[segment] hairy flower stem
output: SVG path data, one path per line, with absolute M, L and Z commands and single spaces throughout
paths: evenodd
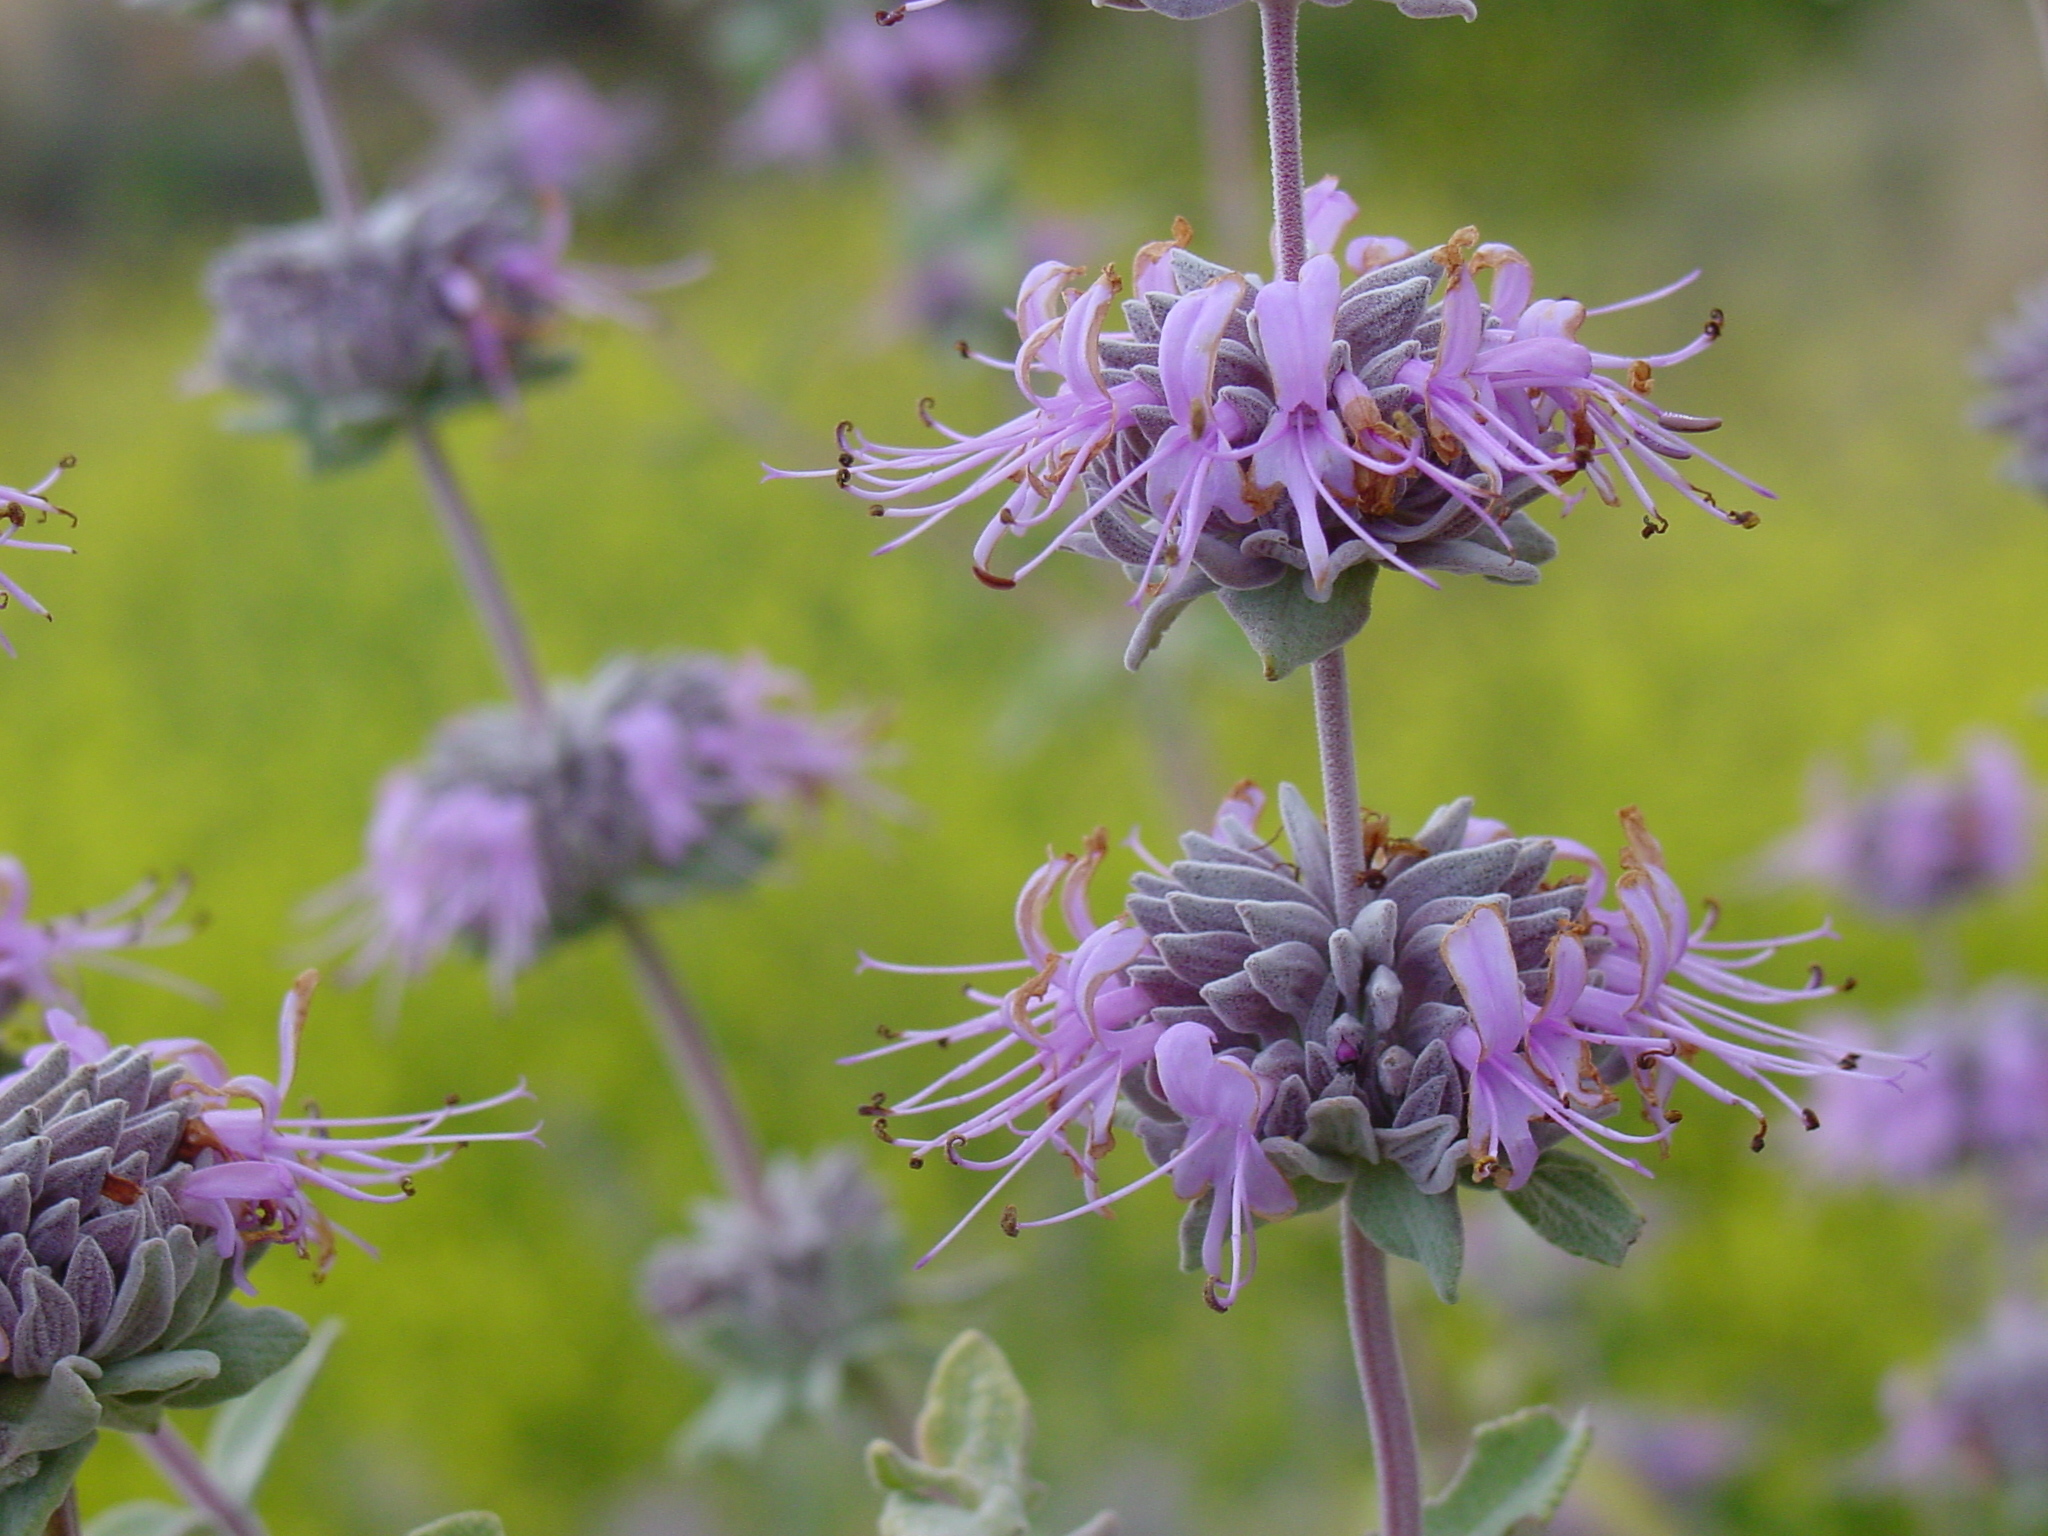
M 191 1508 L 202 1515 L 225 1536 L 266 1536 L 266 1528 L 254 1512 L 222 1488 L 204 1462 L 167 1419 L 155 1431 L 134 1436 L 136 1444 Z
M 1278 258 L 1277 278 L 1296 280 L 1307 255 L 1304 201 L 1304 177 L 1298 59 L 1298 28 L 1300 0 L 1260 0 L 1266 97 Z
M 506 681 L 531 720 L 544 720 L 547 710 L 546 693 L 534 660 L 530 641 L 483 530 L 440 445 L 437 435 L 428 423 L 416 420 L 409 429 L 411 447 L 438 521 Z
M 63 1501 L 51 1516 L 45 1528 L 45 1536 L 81 1536 L 82 1527 L 75 1484 L 67 1493 Z
M 1360 909 L 1365 877 L 1361 806 L 1355 757 L 1347 663 L 1342 647 L 1318 659 L 1312 666 L 1312 687 L 1324 800 L 1325 821 L 1330 836 L 1333 884 L 1339 922 L 1348 924 Z
M 1348 1317 L 1359 1378 L 1375 1453 L 1381 1521 L 1380 1536 L 1423 1536 L 1423 1496 L 1418 1447 L 1388 1291 L 1385 1255 L 1348 1218 L 1341 1220 L 1343 1269 Z
M 651 1016 L 679 1084 L 731 1192 L 758 1209 L 767 1210 L 760 1154 L 708 1035 L 656 940 L 637 915 L 620 912 L 615 919 L 624 937 Z M 544 720 L 548 703 L 527 631 L 478 520 L 430 423 L 416 419 L 408 429 L 413 455 L 471 601 L 512 692 L 530 719 Z M 306 152 L 326 215 L 346 225 L 358 211 L 347 141 L 319 65 L 315 0 L 284 0 L 280 50 Z
M 333 108 L 319 54 L 320 7 L 312 0 L 284 0 L 277 21 L 277 47 L 296 121 L 325 214 L 345 226 L 353 222 L 361 209 L 352 157 Z
M 621 910 L 613 918 L 624 938 L 663 1050 L 681 1092 L 694 1111 L 696 1122 L 729 1190 L 759 1211 L 772 1215 L 763 1183 L 761 1154 L 708 1033 L 656 939 L 639 913 Z

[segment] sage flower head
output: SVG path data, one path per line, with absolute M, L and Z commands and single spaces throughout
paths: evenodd
M 579 73 L 563 64 L 526 69 L 507 82 L 486 106 L 457 123 L 443 162 L 455 174 L 498 179 L 531 195 L 572 195 L 616 178 L 635 163 L 650 136 L 652 113 L 649 103 L 629 97 L 607 98 Z
M 1994 1488 L 2048 1482 L 2048 1316 L 2032 1301 L 2010 1296 L 1999 1302 L 1981 1329 L 1952 1348 L 1927 1376 L 1898 1371 L 1884 1383 L 1883 1403 L 1890 1425 L 1889 1437 L 1874 1461 L 1889 1481 L 1926 1490 L 1962 1487 Z
M 1089 906 L 1088 883 L 1108 851 L 1099 833 L 1081 855 L 1054 859 L 1031 876 L 1018 905 L 1019 959 L 965 968 L 879 967 L 916 973 L 1022 973 L 1009 990 L 970 989 L 983 1012 L 948 1029 L 908 1031 L 852 1061 L 868 1061 L 932 1043 L 962 1048 L 933 1084 L 896 1102 L 881 1094 L 863 1109 L 886 1142 L 1001 1176 L 937 1247 L 942 1248 L 1039 1153 L 1055 1150 L 1081 1175 L 1082 1203 L 1048 1218 L 1002 1217 L 1011 1232 L 1102 1209 L 1163 1178 L 1188 1205 L 1187 1252 L 1207 1272 L 1210 1303 L 1226 1308 L 1253 1272 L 1255 1223 L 1331 1200 L 1367 1164 L 1396 1167 L 1423 1195 L 1445 1195 L 1464 1179 L 1521 1191 L 1550 1147 L 1570 1138 L 1604 1159 L 1647 1174 L 1633 1149 L 1667 1143 L 1680 1116 L 1670 1098 L 1684 1084 L 1754 1116 L 1759 1150 L 1768 1125 L 1764 1107 L 1699 1069 L 1710 1057 L 1811 1128 L 1816 1118 L 1779 1083 L 1867 1071 L 1862 1058 L 1757 1015 L 1753 1009 L 1834 995 L 1816 974 L 1797 987 L 1769 986 L 1751 973 L 1794 939 L 1733 943 L 1712 938 L 1713 918 L 1697 923 L 1639 816 L 1628 811 L 1618 880 L 1591 850 L 1558 838 L 1518 838 L 1454 801 L 1405 838 L 1374 817 L 1360 829 L 1367 884 L 1355 892 L 1335 889 L 1327 830 L 1291 785 L 1279 797 L 1288 853 L 1256 825 L 1264 796 L 1246 785 L 1226 801 L 1210 830 L 1187 833 L 1172 864 L 1146 857 L 1121 914 L 1102 922 Z M 1100 1186 L 1120 1102 L 1127 1107 L 1154 1170 L 1105 1194 Z M 1621 1085 L 1632 1082 L 1647 1126 L 1639 1132 L 1617 1126 Z
M 481 954 L 501 995 L 548 945 L 580 933 L 622 907 L 636 909 L 751 880 L 771 855 L 787 817 L 836 793 L 863 793 L 868 748 L 858 721 L 810 713 L 797 678 L 752 659 L 673 655 L 614 660 L 585 682 L 557 688 L 539 721 L 512 706 L 490 706 L 459 714 L 439 728 L 423 760 L 385 777 L 368 831 L 363 869 L 315 902 L 315 912 L 342 913 L 331 942 L 355 952 L 348 971 L 357 979 L 381 969 L 400 979 L 421 974 L 457 945 Z
M 762 1202 L 699 1200 L 692 1235 L 666 1241 L 647 1258 L 639 1281 L 643 1306 L 680 1352 L 717 1375 L 720 1389 L 685 1431 L 685 1445 L 694 1452 L 752 1452 L 781 1421 L 800 1412 L 827 1417 L 840 1402 L 848 1373 L 901 1346 L 900 1233 L 890 1208 L 851 1152 L 837 1148 L 806 1159 L 781 1156 L 766 1171 Z
M 2005 469 L 2013 481 L 2040 494 L 2048 494 L 2048 283 L 2021 294 L 2015 313 L 1992 328 L 1987 350 L 1978 359 L 1978 371 L 1992 392 L 1977 410 L 1979 424 L 2011 439 L 2012 450 Z
M 1954 763 L 1942 770 L 1909 770 L 1894 751 L 1881 751 L 1877 773 L 1867 786 L 1855 787 L 1836 763 L 1822 763 L 1810 779 L 1808 821 L 1766 854 L 1765 869 L 1773 878 L 1819 884 L 1878 915 L 1902 919 L 1926 917 L 2021 884 L 2033 873 L 2039 793 L 2021 755 L 2009 739 L 1984 731 L 1964 743 Z
M 95 966 L 179 986 L 177 980 L 127 958 L 127 952 L 179 943 L 193 932 L 193 922 L 179 915 L 190 885 L 184 878 L 169 881 L 145 880 L 112 902 L 77 913 L 42 919 L 29 918 L 30 882 L 25 867 L 12 855 L 0 855 L 0 1019 L 4 1019 L 25 1002 L 77 1012 L 82 1008 L 64 976 L 78 966 Z
M 792 53 L 760 89 L 729 131 L 729 152 L 739 164 L 822 165 L 868 142 L 886 139 L 919 116 L 957 106 L 987 83 L 1015 53 L 1020 29 L 1011 14 L 986 4 L 951 4 L 914 27 L 890 34 L 877 30 L 869 14 L 853 7 L 831 10 L 812 46 Z
M 45 524 L 53 514 L 75 524 L 75 516 L 47 496 L 65 470 L 75 466 L 75 460 L 68 457 L 26 490 L 0 484 L 0 553 L 37 552 L 71 553 L 70 546 L 20 538 L 30 523 Z M 31 613 L 48 620 L 50 612 L 16 581 L 0 570 L 0 610 L 17 603 Z M 0 631 L 0 649 L 10 656 L 16 654 L 4 631 Z
M 1755 523 L 1692 481 L 1693 462 L 1719 465 L 1686 440 L 1719 424 L 1663 409 L 1649 399 L 1655 371 L 1694 357 L 1722 333 L 1718 311 L 1692 342 L 1671 352 L 1634 358 L 1593 351 L 1579 336 L 1592 311 L 1571 300 L 1537 300 L 1528 260 L 1465 229 L 1443 245 L 1392 260 L 1398 242 L 1342 239 L 1353 205 L 1331 179 L 1312 190 L 1310 232 L 1318 248 L 1297 279 L 1268 281 L 1194 256 L 1188 226 L 1138 252 L 1128 286 L 1112 267 L 1090 281 L 1081 269 L 1045 261 L 1026 275 L 1014 310 L 1021 343 L 1012 359 L 976 358 L 1011 374 L 1025 411 L 981 434 L 956 430 L 924 410 L 940 444 L 894 448 L 843 425 L 839 467 L 824 471 L 881 517 L 912 522 L 892 550 L 967 505 L 1001 498 L 973 549 L 974 572 L 987 584 L 1006 588 L 1062 548 L 1123 564 L 1143 612 L 1126 661 L 1134 667 L 1188 604 L 1216 592 L 1277 672 L 1334 649 L 1366 622 L 1373 574 L 1388 565 L 1435 585 L 1431 570 L 1472 573 L 1515 585 L 1534 581 L 1556 542 L 1522 509 L 1547 496 L 1570 508 L 1588 491 L 1610 505 L 1638 502 L 1649 533 L 1666 526 L 1658 497 L 1691 502 L 1730 524 Z M 1012 538 L 1039 545 L 1014 571 L 998 571 L 996 553 Z M 1309 634 L 1272 633 L 1301 627 L 1302 599 L 1323 609 Z

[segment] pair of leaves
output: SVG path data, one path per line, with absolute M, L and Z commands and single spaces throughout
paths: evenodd
M 1555 1149 L 1544 1155 L 1523 1187 L 1504 1193 L 1509 1206 L 1540 1236 L 1567 1254 L 1618 1267 L 1643 1228 L 1644 1219 L 1603 1168 L 1580 1157 Z M 1363 1234 L 1386 1252 L 1421 1263 L 1441 1300 L 1456 1302 L 1465 1245 L 1456 1184 L 1440 1194 L 1425 1194 L 1398 1163 L 1382 1162 L 1359 1167 L 1346 1194 L 1349 1217 Z
M 987 1336 L 971 1329 L 956 1337 L 937 1362 L 915 1430 L 915 1456 L 882 1439 L 870 1443 L 867 1456 L 871 1479 L 887 1494 L 879 1525 L 880 1536 L 1029 1536 L 1027 1506 L 1033 1490 L 1026 1468 L 1032 1426 L 1028 1398 L 1001 1351 Z M 1105 1511 L 1071 1536 L 1115 1536 L 1116 1516 Z

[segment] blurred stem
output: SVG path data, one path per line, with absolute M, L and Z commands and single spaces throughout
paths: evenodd
M 1255 110 L 1250 52 L 1249 16 L 1243 7 L 1234 7 L 1193 26 L 1204 157 L 1206 213 L 1215 227 L 1213 239 L 1204 245 L 1232 264 L 1256 260 L 1256 209 L 1252 152 Z
M 45 1536 L 81 1536 L 81 1524 L 75 1484 L 67 1493 L 63 1501 L 51 1516 L 45 1529 Z
M 2048 72 L 2048 0 L 2026 0 L 2044 70 Z
M 276 42 L 297 124 L 325 215 L 345 225 L 353 222 L 360 212 L 360 200 L 351 156 L 328 90 L 319 52 L 320 9 L 314 0 L 283 0 Z
M 226 1536 L 266 1536 L 265 1527 L 255 1513 L 224 1490 L 192 1447 L 166 1419 L 156 1431 L 133 1436 L 143 1453 L 193 1509 L 202 1514 Z
M 1423 1495 L 1418 1446 L 1388 1291 L 1385 1255 L 1347 1217 L 1341 1220 L 1343 1271 L 1350 1332 L 1375 1455 L 1381 1521 L 1380 1536 L 1423 1536 Z
M 1340 647 L 1312 664 L 1312 683 L 1326 822 L 1331 850 L 1332 874 L 1338 921 L 1347 925 L 1356 914 L 1365 879 L 1361 808 L 1354 748 L 1348 673 L 1344 649 Z
M 442 449 L 432 425 L 416 419 L 408 429 L 415 460 L 426 483 L 435 514 L 457 564 L 471 602 L 484 627 L 502 673 L 530 719 L 539 721 L 547 715 L 546 695 L 524 627 L 481 526 Z
M 729 1190 L 762 1214 L 772 1214 L 765 1192 L 760 1152 L 711 1038 L 653 933 L 639 913 L 620 907 L 613 918 L 624 939 L 660 1041 L 681 1092 L 694 1111 L 697 1124 Z
M 1300 0 L 1259 0 L 1263 45 L 1265 87 L 1277 242 L 1278 278 L 1296 280 L 1307 256 L 1304 201 L 1304 178 L 1298 56 L 1298 27 Z

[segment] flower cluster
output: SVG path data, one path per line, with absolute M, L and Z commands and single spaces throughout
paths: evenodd
M 1834 764 L 1823 765 L 1811 781 L 1809 820 L 1767 856 L 1767 868 L 1775 877 L 1820 883 L 1876 913 L 1902 918 L 1926 916 L 2024 881 L 2032 873 L 2038 796 L 2018 750 L 2004 738 L 1985 732 L 1966 745 L 1957 764 L 1946 772 L 1909 772 L 1896 763 L 1882 766 L 1876 783 L 1859 793 Z
M 79 1012 L 79 1002 L 62 980 L 63 970 L 81 963 L 169 981 L 153 969 L 119 957 L 117 952 L 170 945 L 189 937 L 193 925 L 177 916 L 190 886 L 187 880 L 145 880 L 116 900 L 94 909 L 50 919 L 33 920 L 27 915 L 31 884 L 20 860 L 0 854 L 0 1020 L 27 1002 Z
M 768 1168 L 761 1202 L 697 1201 L 694 1234 L 657 1247 L 642 1270 L 642 1302 L 682 1352 L 720 1375 L 721 1390 L 690 1426 L 686 1442 L 692 1451 L 753 1450 L 783 1418 L 799 1408 L 823 1415 L 839 1401 L 848 1370 L 886 1353 L 900 1341 L 900 1235 L 888 1206 L 851 1153 L 836 1149 L 806 1161 L 783 1157 Z
M 1028 409 L 1004 425 L 973 435 L 925 418 L 945 440 L 935 447 L 888 447 L 844 426 L 839 468 L 825 471 L 882 517 L 913 521 L 891 550 L 961 507 L 999 493 L 1002 503 L 974 546 L 974 569 L 986 583 L 1005 588 L 1061 547 L 1123 563 L 1149 605 L 1131 652 L 1134 666 L 1176 614 L 1204 594 L 1261 591 L 1292 577 L 1319 603 L 1353 567 L 1470 572 L 1513 584 L 1533 581 L 1556 545 L 1520 508 L 1547 494 L 1571 506 L 1585 485 L 1610 505 L 1636 498 L 1652 532 L 1664 526 L 1652 488 L 1660 486 L 1732 523 L 1753 524 L 1754 514 L 1724 509 L 1680 467 L 1706 456 L 1683 440 L 1719 423 L 1661 409 L 1650 400 L 1654 371 L 1698 355 L 1721 333 L 1718 311 L 1695 341 L 1666 355 L 1633 358 L 1592 351 L 1578 335 L 1592 311 L 1570 299 L 1536 300 L 1530 263 L 1507 245 L 1481 245 L 1472 229 L 1417 255 L 1398 240 L 1343 237 L 1356 206 L 1329 177 L 1309 192 L 1310 257 L 1297 280 L 1266 281 L 1195 257 L 1187 228 L 1138 252 L 1128 287 L 1112 267 L 1084 286 L 1080 269 L 1044 262 L 1025 276 L 1014 311 L 1021 342 L 1015 358 L 980 360 L 1011 372 Z M 992 566 L 1003 540 L 1044 535 L 1042 548 L 1010 575 Z M 1107 330 L 1121 293 L 1124 330 Z
M 1018 29 L 1012 17 L 989 6 L 955 5 L 895 37 L 878 32 L 868 14 L 853 8 L 831 12 L 814 45 L 787 59 L 730 129 L 731 154 L 742 164 L 821 165 L 898 119 L 961 99 L 987 81 L 1013 51 Z
M 183 1221 L 204 1235 L 237 1281 L 256 1248 L 282 1243 L 331 1263 L 336 1234 L 361 1242 L 329 1220 L 312 1201 L 316 1190 L 370 1203 L 394 1203 L 413 1195 L 413 1175 L 447 1161 L 459 1148 L 478 1141 L 536 1141 L 537 1131 L 489 1132 L 443 1130 L 451 1121 L 531 1097 L 524 1085 L 467 1105 L 454 1100 L 434 1110 L 384 1117 L 342 1118 L 285 1112 L 317 975 L 309 970 L 288 991 L 279 1018 L 278 1080 L 231 1073 L 215 1049 L 198 1039 L 155 1040 L 134 1048 L 110 1046 L 102 1034 L 58 1011 L 47 1016 L 54 1044 L 30 1050 L 23 1072 L 4 1086 L 8 1097 L 34 1087 L 40 1103 L 74 1072 L 108 1082 L 112 1067 L 131 1060 L 148 1063 L 144 1080 L 163 1083 L 180 1122 L 170 1145 L 179 1167 L 167 1188 Z M 110 1170 L 114 1180 L 129 1177 L 127 1142 L 116 1140 Z M 129 1100 L 138 1114 L 150 1106 Z
M 1212 1303 L 1227 1306 L 1251 1274 L 1253 1221 L 1288 1215 L 1309 1185 L 1347 1183 L 1359 1159 L 1394 1162 L 1426 1193 L 1448 1190 L 1462 1177 L 1519 1189 L 1548 1145 L 1572 1137 L 1606 1158 L 1646 1173 L 1627 1148 L 1667 1142 L 1681 1114 L 1669 1101 L 1682 1082 L 1754 1116 L 1759 1150 L 1768 1124 L 1762 1107 L 1701 1070 L 1710 1057 L 1811 1127 L 1818 1122 L 1775 1079 L 1858 1074 L 1859 1060 L 1746 1010 L 1832 995 L 1817 973 L 1795 988 L 1768 986 L 1750 973 L 1795 938 L 1735 944 L 1710 938 L 1714 915 L 1697 925 L 1654 840 L 1631 810 L 1617 881 L 1590 849 L 1558 839 L 1517 838 L 1459 801 L 1440 809 L 1413 838 L 1394 838 L 1376 817 L 1363 826 L 1366 886 L 1354 893 L 1334 889 L 1327 831 L 1291 786 L 1280 794 L 1291 863 L 1254 826 L 1264 797 L 1248 785 L 1226 802 L 1213 829 L 1181 838 L 1182 858 L 1136 874 L 1124 912 L 1098 922 L 1086 889 L 1106 850 L 1099 834 L 1083 856 L 1054 859 L 1031 876 L 1017 910 L 1023 959 L 964 971 L 1022 970 L 1027 978 L 1006 992 L 971 991 L 985 1012 L 950 1028 L 909 1032 L 856 1062 L 930 1043 L 974 1047 L 930 1086 L 893 1104 L 879 1096 L 868 1108 L 885 1140 L 971 1168 L 1002 1171 L 969 1220 L 1041 1150 L 1056 1149 L 1082 1175 L 1084 1202 L 1038 1222 L 1003 1218 L 1012 1231 L 1102 1209 L 1158 1178 L 1207 1208 L 1200 1242 Z M 1131 1107 L 1154 1171 L 1108 1194 L 1098 1188 L 1120 1098 Z M 1640 1134 L 1613 1125 L 1621 1081 L 1633 1078 L 1648 1125 Z M 901 1123 L 946 1112 L 966 1118 L 912 1137 Z M 971 1144 L 997 1134 L 1016 1140 L 997 1157 L 970 1156 Z M 1583 877 L 1554 877 L 1559 858 L 1586 866 Z M 1074 942 L 1057 942 L 1049 921 L 1056 908 Z
M 575 70 L 557 64 L 527 70 L 513 77 L 484 107 L 466 112 L 454 125 L 442 162 L 442 174 L 498 181 L 534 196 L 567 196 L 611 180 L 629 168 L 639 156 L 652 128 L 652 106 L 633 98 L 607 99 Z
M 774 849 L 774 812 L 858 787 L 867 749 L 858 723 L 806 713 L 799 680 L 758 661 L 684 655 L 614 660 L 582 684 L 557 689 L 542 720 L 505 705 L 458 714 L 440 729 L 423 762 L 386 777 L 367 833 L 365 866 L 326 901 L 350 907 L 336 940 L 357 949 L 351 970 L 359 976 L 387 966 L 400 976 L 421 974 L 458 940 L 484 954 L 501 991 L 552 941 L 575 935 L 622 907 L 641 907 L 750 879 Z
M 1979 360 L 1979 373 L 1994 392 L 1977 412 L 1981 425 L 2012 437 L 2014 449 L 2007 471 L 2016 482 L 2037 492 L 2048 493 L 2048 283 L 2021 296 L 2017 313 L 1994 329 L 1987 352 Z
M 0 484 L 0 550 L 70 553 L 68 545 L 22 540 L 19 536 L 31 518 L 43 524 L 53 513 L 75 524 L 74 515 L 46 497 L 66 469 L 73 467 L 76 461 L 68 457 L 26 490 Z M 18 602 L 31 613 L 47 619 L 50 613 L 24 588 L 0 570 L 0 609 Z M 11 656 L 16 653 L 4 633 L 0 631 L 0 650 Z
M 1885 1382 L 1885 1407 L 1891 1423 L 1889 1440 L 1877 1461 L 1889 1481 L 1925 1488 L 1961 1485 L 2043 1484 L 2048 1481 L 2048 1316 L 2032 1303 L 2010 1298 L 1999 1305 L 1979 1334 L 1954 1348 L 1925 1381 L 1900 1373 Z
M 1825 1088 L 1818 1105 L 1832 1133 L 1815 1149 L 1818 1166 L 1836 1176 L 1896 1184 L 1927 1183 L 1975 1170 L 1990 1175 L 2004 1200 L 2036 1225 L 2048 1220 L 2048 998 L 2029 985 L 2008 981 L 1990 985 L 1972 997 L 1922 1003 L 1903 1019 L 1894 1048 L 1925 1068 L 1901 1076 L 1892 1093 L 1848 1093 Z M 1869 1037 L 1869 1021 L 1851 1017 L 1832 1027 L 1837 1034 Z

